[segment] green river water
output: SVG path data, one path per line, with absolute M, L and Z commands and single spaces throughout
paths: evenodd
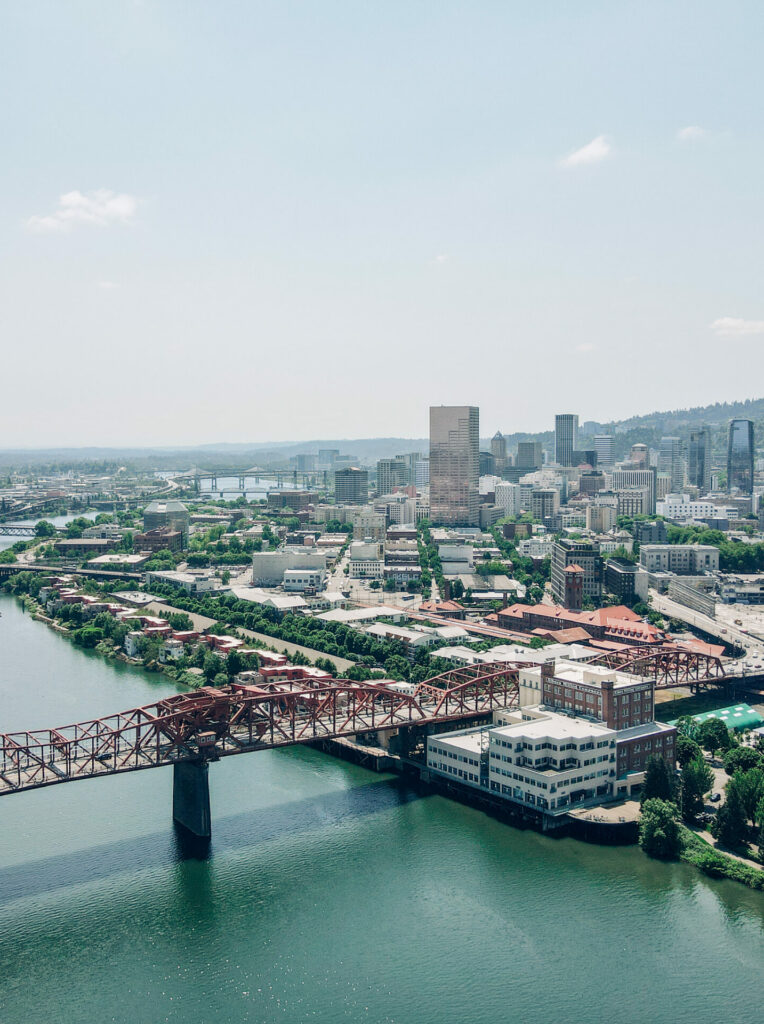
M 421 796 L 400 783 L 306 749 L 294 748 L 226 759 L 210 767 L 213 837 L 208 859 L 194 859 L 177 843 L 171 820 L 171 770 L 159 769 L 8 796 L 0 802 L 0 1021 L 4 1024 L 211 1022 L 363 1022 L 399 1024 L 610 1022 L 757 1022 L 764 1020 L 764 897 L 735 883 L 711 881 L 686 865 L 651 862 L 637 848 L 607 848 L 522 832 L 439 796 Z M 62 725 L 152 701 L 169 690 L 166 680 L 73 648 L 64 638 L 29 618 L 15 600 L 0 595 L 0 731 Z

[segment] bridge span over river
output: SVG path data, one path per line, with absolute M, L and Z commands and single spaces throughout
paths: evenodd
M 418 730 L 444 723 L 468 723 L 495 710 L 518 707 L 518 665 L 495 663 L 453 670 L 417 686 L 411 695 L 378 685 L 340 681 L 311 686 L 281 681 L 255 685 L 235 684 L 170 696 L 152 704 L 103 718 L 58 728 L 0 735 L 0 796 L 89 778 L 172 765 L 174 770 L 173 818 L 198 837 L 211 835 L 208 764 L 223 757 L 369 732 Z
M 51 729 L 0 734 L 0 796 L 67 782 L 172 765 L 174 770 L 173 818 L 198 837 L 211 835 L 208 764 L 223 757 L 291 745 L 396 730 L 406 746 L 418 736 L 449 723 L 466 725 L 497 710 L 519 707 L 519 671 L 537 664 L 494 662 L 453 669 L 416 686 L 410 694 L 383 685 L 340 680 L 313 683 L 278 680 L 260 681 L 257 685 L 237 684 L 173 695 L 155 703 L 99 719 Z M 656 688 L 719 686 L 729 680 L 719 659 L 676 650 L 659 652 L 638 648 L 627 654 L 603 654 L 593 662 L 654 680 Z

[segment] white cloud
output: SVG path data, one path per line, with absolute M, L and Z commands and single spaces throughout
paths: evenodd
M 580 353 L 590 353 L 596 350 L 596 346 L 592 343 L 581 343 L 576 347 L 576 351 Z
M 562 167 L 571 167 L 599 162 L 609 156 L 611 152 L 611 146 L 605 136 L 601 135 L 595 138 L 590 142 L 579 149 L 574 151 L 559 161 Z
M 730 317 L 722 317 L 710 324 L 710 328 L 718 335 L 723 336 L 734 336 L 757 335 L 764 334 L 764 320 L 746 320 L 742 318 Z
M 101 189 L 85 194 L 77 190 L 60 195 L 58 207 L 51 215 L 36 215 L 28 218 L 26 225 L 28 229 L 37 232 L 66 232 L 79 225 L 88 225 L 104 227 L 114 224 L 126 224 L 133 218 L 138 206 L 137 198 L 126 193 L 118 194 L 106 189 Z
M 705 128 L 693 125 L 682 127 L 677 133 L 677 139 L 682 142 L 689 141 L 698 141 L 707 138 L 709 133 Z
M 97 288 L 104 290 L 113 290 L 119 287 L 117 283 L 110 281 L 106 280 L 102 280 L 97 283 Z
M 432 263 L 436 264 L 440 264 L 445 263 L 448 259 L 447 254 L 440 254 L 436 255 L 432 261 Z

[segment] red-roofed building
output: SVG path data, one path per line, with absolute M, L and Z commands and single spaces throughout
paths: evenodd
M 662 642 L 663 634 L 653 626 L 645 623 L 632 611 L 624 606 L 616 606 L 589 611 L 576 611 L 557 605 L 540 604 L 533 606 L 517 604 L 496 612 L 497 623 L 503 628 L 532 633 L 538 630 L 555 631 L 580 628 L 586 631 L 592 638 L 600 640 L 610 639 L 632 644 L 649 645 Z
M 458 602 L 454 600 L 438 601 L 423 601 L 419 609 L 420 613 L 428 613 L 447 618 L 465 620 L 465 608 Z

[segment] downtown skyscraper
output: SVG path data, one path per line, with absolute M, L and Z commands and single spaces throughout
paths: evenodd
M 707 494 L 711 487 L 711 433 L 709 427 L 703 425 L 701 428 L 690 432 L 688 466 L 688 479 L 690 484 L 697 487 L 703 494 Z
M 729 430 L 727 468 L 727 490 L 731 491 L 736 489 L 749 495 L 753 492 L 754 464 L 754 425 L 752 420 L 746 419 L 733 419 L 730 423 Z
M 474 406 L 432 406 L 430 410 L 430 519 L 435 525 L 479 526 L 479 409 Z
M 573 454 L 578 446 L 578 436 L 579 416 L 574 414 L 557 414 L 555 418 L 555 462 L 561 466 L 573 466 Z

